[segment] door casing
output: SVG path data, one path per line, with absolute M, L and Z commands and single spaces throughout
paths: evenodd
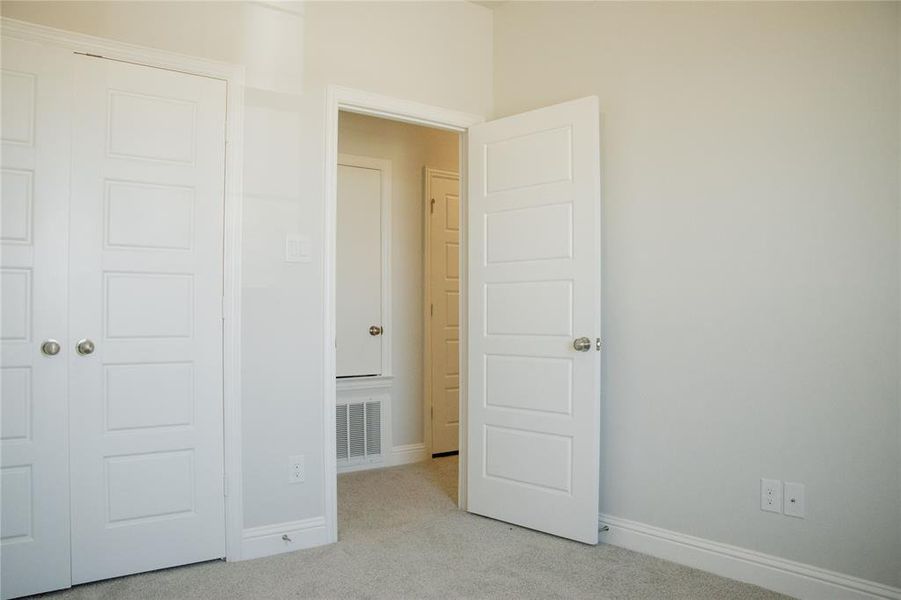
M 0 35 L 64 49 L 77 53 L 97 55 L 104 58 L 223 80 L 226 84 L 226 128 L 224 213 L 223 362 L 224 455 L 226 560 L 240 560 L 243 523 L 243 511 L 241 479 L 241 321 L 241 245 L 243 186 L 243 167 L 244 67 L 116 41 L 0 17 Z
M 481 116 L 390 97 L 330 84 L 326 91 L 326 124 L 324 184 L 325 195 L 323 257 L 324 284 L 323 289 L 324 324 L 323 339 L 323 460 L 325 517 L 328 542 L 337 542 L 337 474 L 335 429 L 336 425 L 336 294 L 335 290 L 336 270 L 338 132 L 339 110 L 455 132 L 460 135 L 460 265 L 467 265 L 466 242 L 467 203 L 466 198 L 467 128 L 486 120 Z M 460 287 L 460 439 L 458 483 L 458 505 L 462 510 L 466 509 L 466 478 L 467 474 L 466 431 L 466 345 L 467 307 L 463 299 L 467 294 L 466 273 L 461 268 Z

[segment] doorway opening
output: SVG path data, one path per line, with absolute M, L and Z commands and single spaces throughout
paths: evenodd
M 336 173 L 335 336 L 335 450 L 342 535 L 354 526 L 353 515 L 362 498 L 371 503 L 396 504 L 392 495 L 405 492 L 380 485 L 379 474 L 344 476 L 353 472 L 417 464 L 403 476 L 421 478 L 415 486 L 430 494 L 441 492 L 455 504 L 459 445 L 460 361 L 459 351 L 460 237 L 460 135 L 455 132 L 340 110 L 338 120 Z
M 600 214 L 599 105 L 596 96 L 578 99 L 487 122 L 466 114 L 332 86 L 327 95 L 325 250 L 324 345 L 324 433 L 327 445 L 324 457 L 326 525 L 330 541 L 337 541 L 337 440 L 336 264 L 339 110 L 459 132 L 461 177 L 459 207 L 459 297 L 459 395 L 459 457 L 457 506 L 466 511 L 591 544 L 598 542 L 600 415 Z M 371 412 L 356 410 L 357 422 Z

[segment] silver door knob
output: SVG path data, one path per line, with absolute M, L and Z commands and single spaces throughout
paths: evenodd
M 58 341 L 52 339 L 48 339 L 42 343 L 41 348 L 42 354 L 49 356 L 53 356 L 59 353 L 61 347 Z
M 376 336 L 380 335 L 384 332 L 383 331 L 382 327 L 374 325 L 369 328 L 369 334 L 372 336 Z
M 76 350 L 78 354 L 83 356 L 92 354 L 95 349 L 95 343 L 88 339 L 83 339 L 78 342 L 76 346 Z
M 573 343 L 573 348 L 580 352 L 585 352 L 589 351 L 592 345 L 592 341 L 587 337 L 580 337 L 575 339 Z

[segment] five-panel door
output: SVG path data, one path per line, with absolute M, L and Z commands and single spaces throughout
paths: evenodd
M 599 110 L 597 97 L 588 97 L 476 125 L 469 131 L 468 342 L 468 509 L 469 511 L 595 545 L 598 540 L 600 412 L 600 221 Z
M 224 556 L 222 353 L 223 227 L 226 94 L 224 81 L 3 40 L 3 248 L 2 293 L 3 381 L 2 596 L 13 597 L 85 582 Z

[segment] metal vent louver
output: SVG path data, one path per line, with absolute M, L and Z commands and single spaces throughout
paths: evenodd
M 381 401 L 361 401 L 336 406 L 336 449 L 337 459 L 346 463 L 352 463 L 380 457 L 382 444 L 381 435 Z
M 338 405 L 336 415 L 336 427 L 337 431 L 336 438 L 337 460 L 346 460 L 348 457 L 348 416 L 347 405 Z
M 377 455 L 381 454 L 381 402 L 368 402 L 365 404 L 366 424 L 366 451 L 367 455 Z

